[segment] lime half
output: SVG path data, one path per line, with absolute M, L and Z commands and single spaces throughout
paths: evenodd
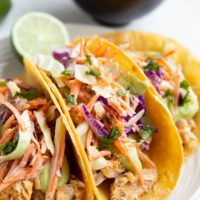
M 47 54 L 47 55 L 51 54 L 53 50 L 56 47 L 62 46 L 69 42 L 69 36 L 66 28 L 64 24 L 59 20 L 53 16 L 50 15 L 45 13 L 37 12 L 32 12 L 24 15 L 18 19 L 13 28 L 12 33 L 12 44 L 18 55 L 22 56 L 23 57 L 31 58 L 38 54 Z

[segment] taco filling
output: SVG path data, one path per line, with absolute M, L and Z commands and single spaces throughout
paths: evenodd
M 6 80 L 1 79 L 0 82 L 0 162 L 0 193 L 1 199 L 46 199 L 52 199 L 56 197 L 55 199 L 82 199 L 85 192 L 85 184 L 76 177 L 70 174 L 68 161 L 65 155 L 66 153 L 65 141 L 66 137 L 66 129 L 59 114 L 59 113 L 54 104 L 33 87 L 25 85 L 20 79 Z
M 195 150 L 198 144 L 198 140 L 193 131 L 195 128 L 195 121 L 192 119 L 199 109 L 197 96 L 196 95 L 190 86 L 189 82 L 185 78 L 181 66 L 174 61 L 172 57 L 176 50 L 172 50 L 161 55 L 157 53 L 152 52 L 142 53 L 130 53 L 135 58 L 137 62 L 142 68 L 145 74 L 149 79 L 154 86 L 157 91 L 162 97 L 165 103 L 171 112 L 174 120 L 179 131 L 182 141 L 184 148 L 190 151 Z
M 52 56 L 38 55 L 34 62 L 39 68 L 45 71 L 58 88 L 68 109 L 74 124 L 76 128 L 76 132 L 79 136 L 87 155 L 96 185 L 99 186 L 107 182 L 111 183 L 110 190 L 111 194 L 110 199 L 137 199 L 145 193 L 152 189 L 156 183 L 158 178 L 157 170 L 155 165 L 148 155 L 148 151 L 151 147 L 152 136 L 157 132 L 156 127 L 152 127 L 148 119 L 144 95 L 143 95 L 148 86 L 130 73 L 128 73 L 121 69 L 118 63 L 113 61 L 115 56 L 111 57 L 107 56 L 109 52 L 103 52 L 97 51 L 93 53 L 83 47 L 88 44 L 83 39 L 76 45 L 69 45 L 65 48 L 54 51 Z

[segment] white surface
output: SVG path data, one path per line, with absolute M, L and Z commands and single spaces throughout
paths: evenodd
M 151 31 L 161 33 L 175 38 L 186 46 L 190 48 L 196 55 L 200 57 L 200 0 L 165 0 L 157 9 L 143 17 L 139 19 L 133 21 L 128 25 L 122 28 L 142 30 Z M 76 23 L 97 24 L 92 18 L 85 13 L 71 0 L 13 0 L 13 6 L 9 14 L 5 20 L 0 26 L 0 37 L 4 36 L 10 32 L 11 28 L 17 17 L 29 11 L 45 11 L 54 15 L 60 19 L 65 22 Z
M 199 200 L 200 198 L 200 185 L 200 148 L 196 153 L 191 156 L 184 165 L 182 169 L 182 172 L 176 189 L 172 195 L 170 199 L 171 200 Z M 9 39 L 7 36 L 6 38 L 0 41 L 0 77 L 2 77 L 6 78 L 18 75 L 22 73 L 23 71 L 23 67 L 21 63 L 17 60 L 15 55 L 10 47 Z M 71 36 L 74 37 L 93 34 L 96 33 L 101 33 L 105 31 L 107 31 L 107 29 L 91 26 L 80 25 L 66 24 L 67 27 Z

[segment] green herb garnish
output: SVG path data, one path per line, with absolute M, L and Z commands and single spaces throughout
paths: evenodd
M 4 82 L 0 82 L 0 87 L 3 87 L 7 85 L 7 81 L 2 81 Z
M 179 105 L 183 106 L 184 104 L 189 102 L 191 100 L 187 97 L 189 97 L 189 92 L 190 94 L 189 89 L 189 83 L 185 80 L 184 80 L 180 83 L 180 87 L 185 90 L 186 90 L 186 93 L 184 97 L 180 98 Z
M 185 80 L 184 80 L 180 83 L 180 87 L 186 90 L 188 90 L 189 86 L 189 83 Z
M 87 65 L 85 66 L 91 65 L 91 56 L 90 55 L 86 55 L 86 60 L 84 64 Z
M 125 96 L 127 94 L 122 90 L 118 90 L 117 93 L 118 96 Z
M 175 96 L 173 92 L 171 91 L 173 90 L 168 89 L 167 91 L 166 89 L 164 96 L 168 107 L 170 107 L 174 105 L 175 105 Z
M 99 137 L 99 139 L 102 143 L 103 144 L 110 145 L 111 144 L 120 137 L 121 134 L 119 130 L 116 126 L 113 126 L 113 127 L 110 133 L 107 138 L 103 137 Z
M 91 69 L 85 72 L 87 73 L 85 74 L 93 76 L 97 78 L 100 78 L 101 77 L 101 73 L 94 69 Z
M 16 147 L 18 142 L 18 140 L 14 140 L 10 142 L 8 142 L 8 144 L 3 147 L 1 147 L 1 151 L 3 151 L 6 155 L 11 153 Z
M 107 138 L 103 137 L 99 137 L 98 139 L 100 140 L 102 144 L 99 146 L 98 147 L 99 150 L 106 149 L 110 150 L 111 152 L 115 151 L 115 149 L 112 145 L 113 142 L 118 139 L 121 135 L 121 134 L 118 128 L 116 127 L 118 126 L 113 126 L 111 131 Z
M 73 72 L 69 70 L 65 69 L 61 74 L 69 78 L 72 78 L 73 76 Z
M 143 128 L 140 130 L 140 134 L 142 138 L 142 139 L 147 140 L 151 140 L 152 136 L 155 131 L 155 129 L 149 126 L 147 126 Z
M 75 96 L 71 95 L 70 96 L 70 92 L 69 88 L 67 88 L 65 93 L 66 97 L 66 99 L 69 105 L 76 105 L 76 100 Z
M 142 68 L 145 70 L 150 70 L 157 71 L 161 68 L 160 67 L 156 62 L 155 64 L 155 59 L 154 59 L 150 61 L 147 65 Z
M 29 100 L 29 101 L 34 99 L 37 98 L 38 94 L 36 91 L 32 90 L 33 91 L 24 91 L 18 92 L 17 91 L 16 96 L 21 96 L 26 99 Z

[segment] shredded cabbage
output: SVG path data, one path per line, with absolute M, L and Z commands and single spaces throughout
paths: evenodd
M 90 69 L 87 66 L 83 65 L 76 64 L 75 67 L 75 78 L 80 81 L 89 85 L 95 85 L 97 82 L 95 77 L 90 75 L 87 75 L 86 72 Z
M 55 150 L 54 147 L 53 142 L 51 137 L 51 133 L 50 129 L 47 125 L 46 120 L 44 116 L 44 113 L 41 111 L 37 112 L 36 110 L 34 113 L 36 117 L 38 124 L 41 129 L 42 132 L 44 136 L 45 142 L 47 146 L 47 148 L 51 153 L 53 155 Z
M 5 156 L 1 156 L 0 159 L 1 162 L 10 160 L 14 160 L 20 158 L 25 152 L 27 148 L 30 144 L 32 135 L 33 135 L 33 131 L 31 122 L 28 111 L 26 110 L 21 114 L 21 118 L 24 123 L 25 127 L 25 131 L 21 130 L 20 126 L 19 129 L 19 136 L 18 143 L 14 151 L 9 154 Z
M 55 77 L 60 77 L 62 72 L 65 70 L 64 66 L 59 62 L 53 58 L 54 57 L 48 55 L 44 55 L 38 54 L 34 59 L 34 63 L 36 63 L 36 64 L 39 68 L 43 70 L 51 73 L 52 77 L 57 78 Z
M 21 92 L 20 88 L 16 85 L 16 83 L 12 81 L 8 81 L 7 85 L 12 95 L 13 96 L 17 95 L 16 94 Z
M 83 122 L 77 126 L 76 130 L 84 147 L 86 147 L 86 143 L 87 133 L 89 129 L 89 126 L 87 122 L 85 121 Z

